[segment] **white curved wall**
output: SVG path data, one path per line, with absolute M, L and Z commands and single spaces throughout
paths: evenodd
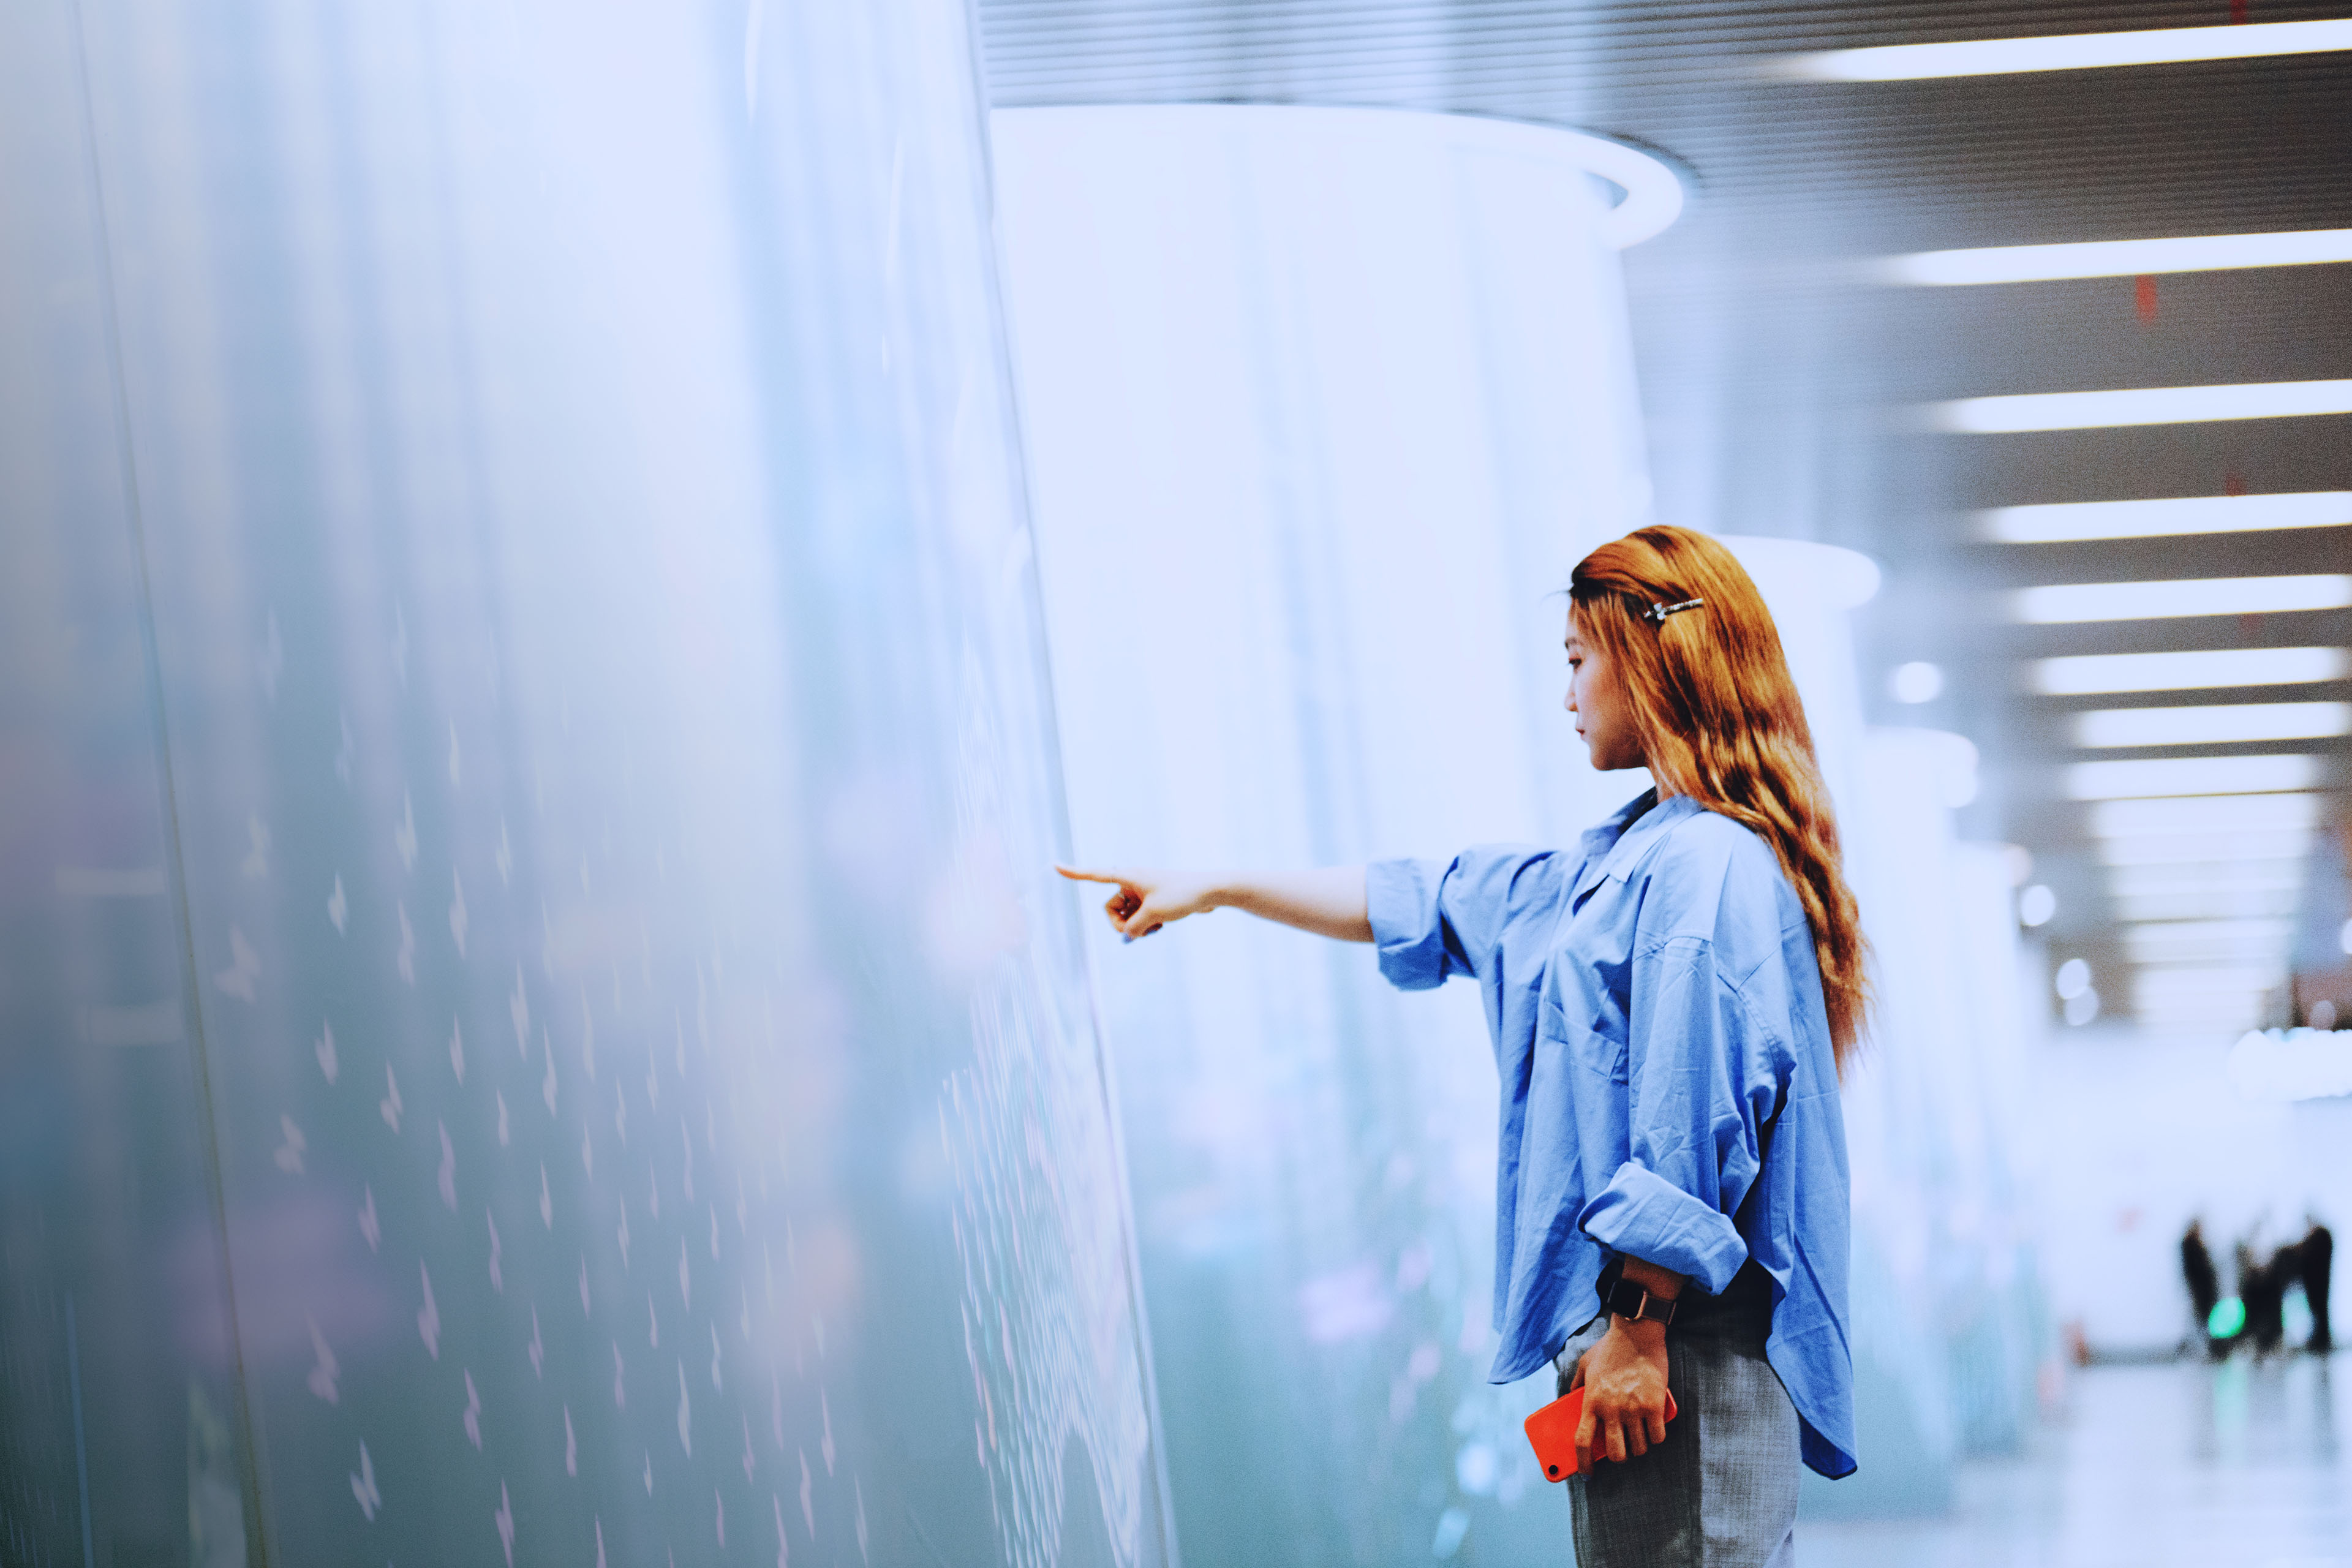
M 1584 788 L 1580 748 L 1548 710 L 1559 699 L 1559 588 L 1583 549 L 1647 521 L 1648 489 L 1606 193 L 1583 169 L 1582 137 L 1505 122 L 1374 110 L 1178 107 L 1000 110 L 993 117 L 999 210 L 1045 570 L 1057 581 L 1052 630 L 1064 649 L 1119 649 L 1115 679 L 1094 681 L 1082 657 L 1060 679 L 1077 766 L 1108 758 L 1118 790 L 1073 780 L 1079 802 L 1118 796 L 1122 815 L 1076 824 L 1082 851 L 1100 827 L 1128 851 L 1226 855 L 1282 847 L 1206 813 L 1213 734 L 1297 730 L 1294 689 L 1360 729 L 1368 758 L 1395 749 L 1462 765 L 1369 772 L 1357 807 L 1318 795 L 1311 815 L 1348 812 L 1367 842 L 1541 830 L 1560 781 L 1585 805 L 1622 797 L 1622 781 Z M 1305 785 L 1266 774 L 1280 759 L 1258 755 L 1248 771 L 1253 798 Z M 1134 731 L 1117 748 L 1092 744 L 1122 721 Z
M 999 111 L 993 118 L 1000 222 L 1077 854 L 1096 861 L 1289 866 L 1446 853 L 1480 839 L 1564 840 L 1644 784 L 1641 774 L 1593 774 L 1563 712 L 1565 581 L 1581 552 L 1648 520 L 1648 489 L 1614 247 L 1628 215 L 1586 171 L 1587 139 L 1523 125 L 1387 111 L 1189 107 Z M 1223 915 L 1124 948 L 1098 929 L 1096 973 L 1118 1071 L 1181 1543 L 1193 1562 L 1294 1563 L 1349 1542 L 1349 1560 L 1414 1561 L 1472 1532 L 1483 1552 L 1556 1548 L 1557 1521 L 1526 1455 L 1517 1421 L 1547 1390 L 1487 1386 L 1495 1077 L 1474 991 L 1398 996 L 1376 978 L 1370 954 Z

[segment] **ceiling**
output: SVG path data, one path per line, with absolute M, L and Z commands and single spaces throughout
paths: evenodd
M 2281 968 L 2299 926 L 2306 992 L 2337 964 L 2343 879 L 2324 833 L 2293 890 L 2246 888 L 2238 856 L 2124 875 L 2105 865 L 2090 807 L 2067 797 L 2067 766 L 2082 760 L 2282 754 L 2319 756 L 2328 816 L 2347 768 L 2345 737 L 2221 745 L 2078 749 L 2074 713 L 2090 708 L 2352 700 L 2352 681 L 2053 698 L 2029 689 L 2032 660 L 2063 654 L 2352 645 L 2352 609 L 2013 625 L 2005 589 L 2040 584 L 2352 572 L 2352 527 L 2024 545 L 1980 542 L 1979 509 L 2046 502 L 2352 489 L 2352 416 L 2276 418 L 1999 435 L 1932 434 L 1916 428 L 1912 405 L 1990 395 L 2352 378 L 2352 265 L 2295 266 L 1948 288 L 1897 288 L 1867 280 L 1869 259 L 1918 250 L 2352 227 L 2352 52 L 1876 83 L 1789 81 L 1767 74 L 1771 56 L 1869 46 L 2329 18 L 2344 7 L 2265 1 L 2049 6 L 1860 3 L 1798 9 L 1724 1 L 1574 5 L 1518 0 L 1368 4 L 1344 0 L 979 0 L 991 94 L 998 105 L 1242 100 L 1402 107 L 1496 114 L 1597 131 L 1666 155 L 1690 193 L 1683 218 L 1625 260 L 1660 518 L 1711 530 L 1821 539 L 1868 551 L 1888 569 L 1863 630 L 1874 721 L 1955 729 L 1980 748 L 1982 791 L 1961 816 L 1965 833 L 2024 845 L 2058 906 L 2044 929 L 2055 959 L 2085 958 L 2113 1015 L 2217 1025 L 2282 1003 L 2253 995 L 2245 975 Z M 1943 693 L 1921 704 L 1895 702 L 1883 675 L 1914 659 L 1946 672 Z M 2211 960 L 2234 942 L 2254 954 L 2212 969 L 2131 964 L 2169 946 Z M 2171 921 L 2263 916 L 2272 926 L 2125 928 L 2153 910 Z M 2129 884 L 2160 874 L 2175 890 L 2155 903 Z

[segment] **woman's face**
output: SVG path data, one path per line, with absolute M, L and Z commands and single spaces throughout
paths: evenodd
M 1621 679 L 1601 647 L 1581 638 L 1572 612 L 1569 618 L 1566 643 L 1570 677 L 1564 706 L 1574 717 L 1576 731 L 1586 742 L 1591 765 L 1598 771 L 1614 771 L 1643 766 L 1646 761 Z

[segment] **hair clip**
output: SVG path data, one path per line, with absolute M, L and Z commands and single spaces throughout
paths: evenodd
M 1641 614 L 1641 618 L 1661 626 L 1674 614 L 1705 605 L 1705 599 L 1696 597 L 1689 600 L 1674 604 L 1654 603 L 1650 608 Z

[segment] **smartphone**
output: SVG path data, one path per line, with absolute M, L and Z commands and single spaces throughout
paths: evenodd
M 1527 1418 L 1523 1426 L 1538 1464 L 1549 1480 L 1560 1482 L 1579 1469 L 1575 1439 L 1584 1404 L 1585 1389 L 1580 1385 L 1564 1396 L 1538 1409 Z M 1667 1394 L 1666 1419 L 1672 1421 L 1678 1412 L 1671 1393 Z

